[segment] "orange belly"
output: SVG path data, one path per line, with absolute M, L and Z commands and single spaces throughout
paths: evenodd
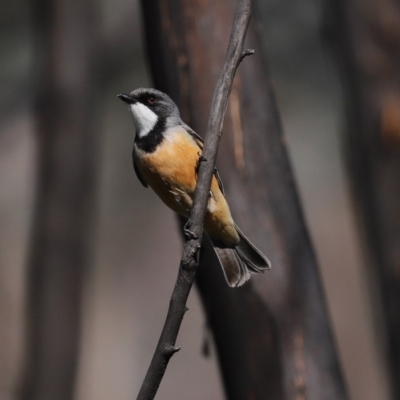
M 135 147 L 137 166 L 148 184 L 168 207 L 184 217 L 188 217 L 192 205 L 196 182 L 196 173 L 197 163 L 201 150 L 193 139 L 184 129 L 180 129 L 167 132 L 164 140 L 153 153 L 145 153 Z M 211 238 L 222 242 L 229 247 L 233 247 L 240 241 L 227 203 L 219 187 L 217 180 L 214 176 L 211 188 L 211 194 L 204 223 L 204 229 Z

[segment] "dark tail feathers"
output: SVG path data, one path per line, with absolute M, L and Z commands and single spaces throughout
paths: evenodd
M 234 248 L 222 248 L 214 247 L 221 264 L 225 277 L 229 286 L 234 287 L 239 287 L 249 280 L 252 274 L 263 272 L 271 268 L 271 264 L 265 255 L 252 244 L 246 236 L 242 232 L 236 225 L 236 229 L 240 237 L 240 243 Z

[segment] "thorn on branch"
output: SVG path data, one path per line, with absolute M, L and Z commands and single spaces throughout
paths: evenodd
M 255 52 L 255 50 L 253 49 L 244 49 L 241 55 L 240 61 L 241 61 L 246 57 L 254 54 Z
M 169 358 L 177 352 L 181 350 L 181 347 L 179 346 L 168 345 L 165 349 L 165 355 Z

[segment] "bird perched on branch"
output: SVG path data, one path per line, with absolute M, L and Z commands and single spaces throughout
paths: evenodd
M 133 150 L 133 165 L 139 180 L 146 187 L 150 186 L 167 206 L 180 215 L 188 219 L 192 204 L 196 185 L 198 164 L 203 148 L 203 140 L 187 125 L 181 119 L 178 108 L 169 96 L 157 90 L 140 88 L 133 91 L 129 94 L 120 94 L 118 97 L 129 105 L 133 117 L 136 133 Z M 212 181 L 204 225 L 204 230 L 211 240 L 221 265 L 228 284 L 232 287 L 238 287 L 245 283 L 251 275 L 270 269 L 270 262 L 246 237 L 233 221 L 229 207 L 225 198 L 222 182 L 216 169 Z

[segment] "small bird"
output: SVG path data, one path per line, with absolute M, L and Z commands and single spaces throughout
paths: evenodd
M 187 125 L 182 120 L 177 106 L 167 94 L 152 88 L 139 88 L 128 94 L 121 94 L 117 96 L 128 105 L 133 116 L 136 133 L 132 154 L 134 169 L 138 178 L 145 188 L 150 186 L 166 205 L 179 215 L 188 218 L 192 205 L 197 178 L 198 163 L 203 149 L 203 139 Z M 244 284 L 252 274 L 263 272 L 271 267 L 270 261 L 250 242 L 233 221 L 230 210 L 224 195 L 223 185 L 216 169 L 212 181 L 204 225 L 204 230 L 211 240 L 223 270 L 228 285 L 232 287 L 238 287 Z

